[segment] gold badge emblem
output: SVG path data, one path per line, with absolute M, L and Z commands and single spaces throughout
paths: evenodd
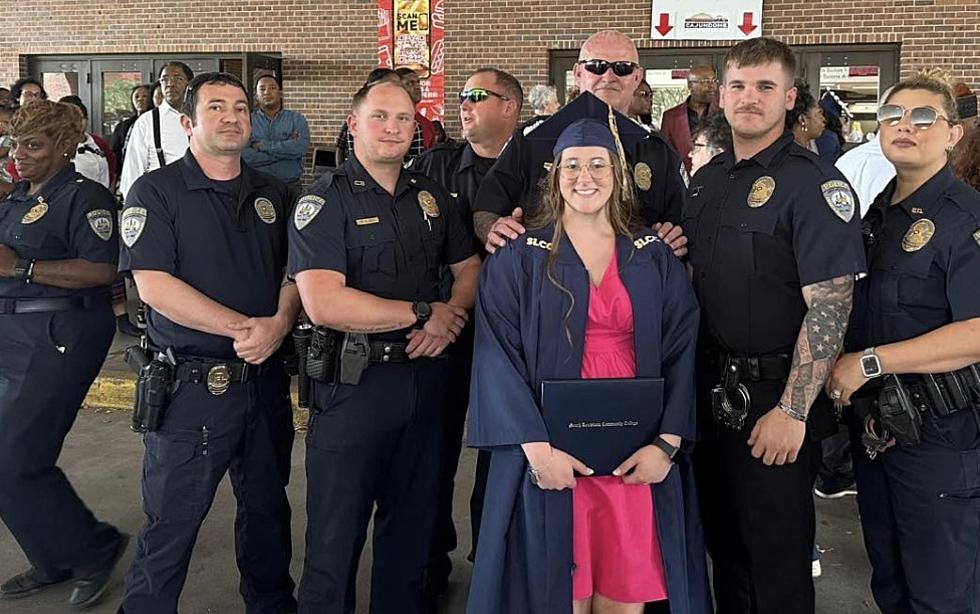
M 770 176 L 764 176 L 755 180 L 750 189 L 750 192 L 747 198 L 747 203 L 750 208 L 759 208 L 766 204 L 771 197 L 774 191 L 776 186 L 774 178 Z
M 905 252 L 914 252 L 919 250 L 927 244 L 935 234 L 935 225 L 931 220 L 923 218 L 913 223 L 909 228 L 902 240 L 902 247 Z
M 110 241 L 112 234 L 112 213 L 105 209 L 99 209 L 88 212 L 86 216 L 91 229 L 102 241 Z
M 23 217 L 21 221 L 22 224 L 31 224 L 39 220 L 44 217 L 48 210 L 48 205 L 40 198 L 38 198 L 38 203 L 29 210 Z
M 218 364 L 211 367 L 208 372 L 206 380 L 207 389 L 213 395 L 218 396 L 223 394 L 229 389 L 231 382 L 231 373 L 229 367 L 225 364 Z
M 272 224 L 276 222 L 277 216 L 275 208 L 273 204 L 269 199 L 262 197 L 255 199 L 254 206 L 255 210 L 261 220 L 262 221 L 267 224 Z
M 418 193 L 418 202 L 420 207 L 426 216 L 432 218 L 438 218 L 440 215 L 440 211 L 436 199 L 430 192 L 424 190 Z
M 633 173 L 635 183 L 638 189 L 644 191 L 648 191 L 652 185 L 652 171 L 649 165 L 643 162 L 635 164 Z

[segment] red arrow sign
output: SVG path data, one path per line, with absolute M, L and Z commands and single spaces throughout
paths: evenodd
M 669 25 L 669 21 L 670 17 L 669 13 L 660 13 L 659 18 L 659 25 L 654 28 L 663 36 L 666 36 L 674 27 Z
M 752 12 L 744 12 L 743 15 L 743 20 L 742 24 L 738 27 L 746 36 L 750 35 L 758 27 L 753 24 L 753 18 L 754 16 Z

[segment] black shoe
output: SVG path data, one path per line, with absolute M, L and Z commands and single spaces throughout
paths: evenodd
M 66 574 L 62 577 L 56 580 L 51 581 L 39 579 L 36 572 L 33 568 L 12 578 L 0 585 L 0 600 L 11 600 L 26 597 L 63 583 L 70 579 L 70 575 Z
M 77 580 L 68 602 L 72 607 L 83 609 L 95 605 L 101 598 L 108 587 L 109 581 L 117 564 L 124 554 L 130 538 L 125 534 L 120 534 L 113 557 L 107 566 L 102 569 Z
M 117 329 L 121 334 L 135 337 L 139 337 L 143 334 L 142 330 L 131 322 L 127 314 L 123 314 L 116 317 L 117 325 Z

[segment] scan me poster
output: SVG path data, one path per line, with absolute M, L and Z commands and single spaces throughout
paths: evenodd
M 422 100 L 418 108 L 420 113 L 431 120 L 443 121 L 444 109 L 444 9 L 446 0 L 378 0 L 379 34 L 379 59 L 378 66 L 396 69 L 403 67 L 413 68 L 421 78 Z

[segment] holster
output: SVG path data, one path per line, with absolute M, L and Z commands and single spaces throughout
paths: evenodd
M 176 363 L 170 350 L 165 353 L 157 353 L 149 351 L 144 345 L 127 347 L 124 360 L 137 375 L 136 391 L 131 428 L 134 432 L 143 433 L 156 431 L 162 422 L 170 401 L 170 396 L 174 381 L 174 368 Z
M 306 374 L 310 379 L 322 383 L 336 383 L 337 375 L 338 358 L 340 352 L 341 334 L 329 329 L 321 327 L 315 327 L 312 332 L 309 342 L 308 350 L 306 354 L 305 369 Z
M 914 405 L 907 389 L 899 377 L 892 375 L 886 375 L 886 380 L 879 393 L 877 408 L 877 417 L 881 424 L 895 439 L 897 444 L 903 446 L 913 446 L 921 442 L 922 416 L 920 409 Z

